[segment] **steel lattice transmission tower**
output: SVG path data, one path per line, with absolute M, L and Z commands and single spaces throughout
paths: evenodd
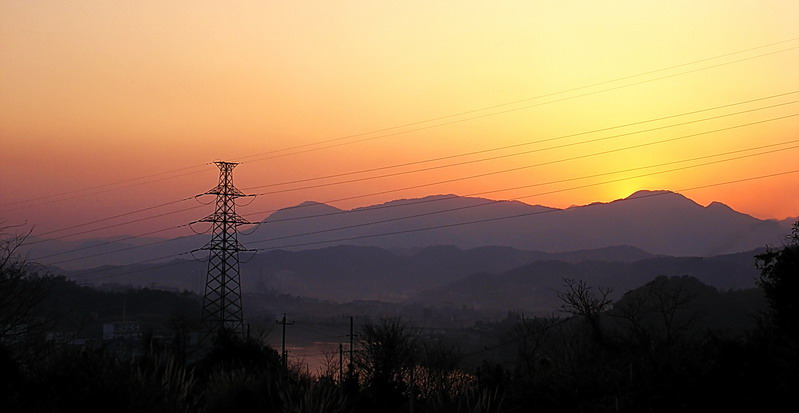
M 240 280 L 239 252 L 247 250 L 237 241 L 237 226 L 251 224 L 235 213 L 236 199 L 247 196 L 233 186 L 233 170 L 239 163 L 216 161 L 220 172 L 218 185 L 203 195 L 216 195 L 215 212 L 197 222 L 212 222 L 212 236 L 210 242 L 200 249 L 209 251 L 206 282 L 202 313 L 202 320 L 206 337 L 223 328 L 229 329 L 239 334 L 244 334 L 243 311 L 241 297 Z

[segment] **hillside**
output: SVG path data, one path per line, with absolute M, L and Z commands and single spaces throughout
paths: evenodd
M 763 220 L 738 212 L 719 202 L 703 206 L 680 194 L 667 191 L 639 191 L 626 198 L 607 203 L 596 203 L 559 209 L 513 201 L 497 201 L 480 198 L 439 195 L 416 199 L 406 199 L 350 210 L 343 210 L 316 202 L 306 202 L 274 212 L 250 235 L 241 234 L 240 239 L 246 247 L 270 251 L 275 250 L 298 251 L 340 245 L 369 246 L 397 251 L 414 252 L 429 246 L 450 245 L 466 250 L 484 247 L 508 247 L 526 251 L 557 253 L 628 245 L 654 254 L 677 256 L 710 256 L 748 251 L 768 245 L 779 245 L 788 231 L 789 221 Z M 42 261 L 67 269 L 89 268 L 104 265 L 132 264 L 146 260 L 182 253 L 199 248 L 209 241 L 207 234 L 171 239 L 121 237 L 78 241 L 31 239 L 31 246 L 24 246 L 32 258 L 59 254 Z
M 513 309 L 543 313 L 555 311 L 561 305 L 557 293 L 563 290 L 563 278 L 584 280 L 593 287 L 613 288 L 614 293 L 610 296 L 616 300 L 625 292 L 644 284 L 660 276 L 678 276 L 689 275 L 706 284 L 722 290 L 754 288 L 758 272 L 754 265 L 753 258 L 757 251 L 747 253 L 710 257 L 655 257 L 632 262 L 588 261 L 573 263 L 551 260 L 533 262 L 498 274 L 478 273 L 434 290 L 424 292 L 415 297 L 414 302 L 456 307 L 464 306 L 488 310 L 502 310 Z

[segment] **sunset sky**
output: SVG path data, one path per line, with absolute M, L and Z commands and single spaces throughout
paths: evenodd
M 256 221 L 273 210 L 312 200 L 347 208 L 436 194 L 472 195 L 559 207 L 620 199 L 641 188 L 678 190 L 703 205 L 715 200 L 758 218 L 799 217 L 799 1 L 659 1 L 157 1 L 0 1 L 0 220 L 8 224 L 27 222 L 43 233 L 189 197 L 215 186 L 218 170 L 210 161 L 242 161 L 235 171 L 235 184 L 245 192 L 263 194 L 238 212 Z M 195 206 L 181 213 L 84 234 L 75 238 L 143 233 L 185 223 L 211 213 L 211 208 L 189 200 L 106 223 L 121 222 Z M 700 164 L 704 166 L 636 178 L 630 177 Z

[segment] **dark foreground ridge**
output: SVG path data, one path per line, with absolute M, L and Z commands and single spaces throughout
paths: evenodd
M 274 325 L 275 311 L 250 314 L 248 335 L 238 336 L 222 329 L 203 345 L 197 342 L 200 298 L 195 294 L 107 287 L 105 291 L 80 286 L 63 278 L 40 275 L 20 257 L 9 253 L 0 258 L 0 402 L 8 412 L 116 411 L 193 412 L 239 411 L 244 412 L 506 412 L 775 411 L 792 400 L 799 381 L 799 316 L 795 304 L 799 298 L 796 276 L 799 271 L 799 223 L 785 245 L 756 254 L 759 272 L 756 287 L 741 289 L 717 289 L 692 276 L 658 276 L 618 293 L 597 279 L 562 278 L 556 291 L 560 310 L 544 317 L 510 311 L 499 319 L 471 319 L 480 311 L 465 308 L 442 317 L 442 309 L 411 304 L 380 306 L 378 302 L 336 303 L 316 301 L 327 308 L 323 314 L 300 311 L 315 301 L 287 295 L 272 297 L 283 306 L 295 305 L 292 328 L 299 337 L 313 324 L 325 328 L 327 339 L 343 346 L 324 349 L 322 361 L 311 372 L 292 349 L 285 360 L 275 351 L 267 328 Z M 349 316 L 354 316 L 355 336 L 347 332 Z M 321 335 L 306 336 L 306 343 L 317 343 Z M 351 354 L 347 341 L 352 337 Z

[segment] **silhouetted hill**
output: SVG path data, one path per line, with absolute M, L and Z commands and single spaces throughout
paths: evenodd
M 786 231 L 784 232 L 789 233 L 792 227 L 795 222 L 799 221 L 799 217 L 791 217 L 781 220 L 774 220 Z
M 507 270 L 532 261 L 546 259 L 560 259 L 575 262 L 587 259 L 629 260 L 652 256 L 643 251 L 628 247 L 609 248 L 595 251 L 577 251 L 558 254 L 524 251 L 508 247 L 485 247 L 463 250 L 453 246 L 434 246 L 425 248 L 410 256 L 397 255 L 387 250 L 371 247 L 338 246 L 316 250 L 290 251 L 274 251 L 254 258 L 244 269 L 257 284 L 242 282 L 258 291 L 278 291 L 282 293 L 342 301 L 357 299 L 379 299 L 391 301 L 400 301 L 420 291 L 438 287 L 463 278 L 475 272 L 485 272 L 494 273 Z
M 754 288 L 758 272 L 754 265 L 753 257 L 757 251 L 743 253 L 713 257 L 656 257 L 633 262 L 586 261 L 574 263 L 550 260 L 533 262 L 499 274 L 477 273 L 437 289 L 419 294 L 413 301 L 430 305 L 455 306 L 469 306 L 479 309 L 494 310 L 515 309 L 545 313 L 557 309 L 560 303 L 557 293 L 563 290 L 563 278 L 583 280 L 593 287 L 608 287 L 614 290 L 613 298 L 618 298 L 622 293 L 642 285 L 661 275 L 670 276 L 690 275 L 704 283 L 720 289 L 735 289 Z
M 245 293 L 279 293 L 342 302 L 357 300 L 380 300 L 394 302 L 404 302 L 410 299 L 424 305 L 476 306 L 480 308 L 503 309 L 528 307 L 551 309 L 563 278 L 584 278 L 594 285 L 611 286 L 620 291 L 635 287 L 659 275 L 693 275 L 704 282 L 719 288 L 747 288 L 753 286 L 757 272 L 753 265 L 755 251 L 715 257 L 677 257 L 655 256 L 631 247 L 612 247 L 553 254 L 520 250 L 507 247 L 485 247 L 463 250 L 453 246 L 437 246 L 425 248 L 412 255 L 402 255 L 374 247 L 338 246 L 313 250 L 265 252 L 242 264 L 242 288 Z M 156 287 L 201 292 L 205 281 L 206 265 L 196 261 L 174 261 L 172 265 L 157 264 L 100 268 L 95 270 L 70 272 L 69 277 L 92 284 L 113 283 L 143 287 Z
M 593 250 L 622 245 L 632 246 L 655 254 L 678 256 L 709 256 L 747 251 L 767 245 L 780 245 L 792 222 L 758 219 L 735 211 L 723 204 L 714 201 L 705 208 L 682 195 L 667 191 L 639 191 L 622 200 L 558 209 L 512 201 L 492 201 L 488 199 L 440 195 L 416 199 L 405 199 L 352 210 L 342 210 L 316 202 L 307 202 L 275 212 L 250 235 L 241 234 L 240 239 L 246 247 L 297 251 L 337 245 L 373 246 L 412 255 L 428 246 L 451 245 L 465 250 L 492 246 L 508 247 L 520 250 L 556 253 L 580 250 Z M 73 242 L 59 240 L 25 246 L 32 259 L 77 248 L 81 249 L 44 260 L 68 269 L 85 268 L 108 264 L 127 264 L 192 250 L 203 246 L 208 240 L 207 234 L 168 240 L 150 239 L 108 239 Z
M 718 201 L 704 207 L 680 194 L 667 191 L 639 191 L 622 200 L 572 207 L 563 210 L 511 201 L 492 201 L 484 199 L 442 195 L 413 200 L 402 200 L 350 211 L 340 211 L 314 204 L 307 208 L 299 206 L 289 211 L 296 214 L 299 209 L 318 210 L 324 213 L 305 214 L 315 216 L 300 227 L 297 220 L 284 220 L 285 211 L 276 212 L 267 222 L 277 215 L 277 221 L 261 226 L 273 241 L 259 242 L 259 247 L 307 248 L 323 241 L 404 249 L 436 245 L 452 245 L 466 249 L 490 245 L 507 246 L 519 249 L 557 252 L 601 248 L 618 245 L 631 245 L 656 254 L 707 256 L 751 250 L 772 243 L 780 243 L 786 231 L 781 223 L 773 220 L 761 220 L 735 211 Z M 313 231 L 326 231 L 322 233 L 294 236 Z M 420 231 L 416 230 L 431 227 L 438 229 Z M 468 225 L 453 225 L 464 222 L 474 222 Z M 376 237 L 387 232 L 394 235 Z M 347 228 L 337 231 L 331 231 L 336 228 Z
M 163 333 L 167 330 L 170 318 L 183 317 L 194 320 L 199 318 L 202 301 L 202 297 L 188 292 L 169 292 L 160 290 L 123 288 L 100 290 L 78 285 L 71 281 L 60 277 L 41 279 L 46 292 L 37 315 L 56 321 L 53 327 L 60 331 L 80 332 L 81 337 L 95 337 L 101 333 L 101 324 L 117 321 L 132 320 L 142 324 L 142 333 L 154 329 L 158 333 Z
M 665 340 L 669 332 L 664 330 L 670 329 L 671 333 L 692 334 L 702 333 L 709 330 L 741 333 L 755 326 L 755 317 L 766 309 L 765 297 L 760 289 L 755 288 L 721 291 L 691 276 L 684 275 L 671 277 L 659 276 L 643 285 L 627 292 L 615 302 L 609 313 L 617 321 L 616 325 L 629 330 L 632 326 L 629 322 L 635 322 L 635 329 L 647 331 L 647 340 Z M 664 314 L 669 317 L 664 320 Z
M 553 259 L 555 255 L 514 249 L 509 247 L 483 247 L 466 251 L 452 246 L 434 246 L 422 249 L 411 255 L 399 255 L 387 250 L 375 247 L 336 246 L 312 250 L 289 251 L 277 250 L 258 254 L 248 261 L 242 255 L 242 284 L 244 289 L 251 292 L 275 292 L 342 301 L 357 299 L 377 299 L 398 301 L 425 289 L 434 288 L 464 277 L 476 271 L 497 272 L 507 270 L 537 259 Z M 69 272 L 70 276 L 78 280 L 93 283 L 113 282 L 128 285 L 143 286 L 161 286 L 173 289 L 187 289 L 199 292 L 203 285 L 206 269 L 205 264 L 197 261 L 175 261 L 174 265 L 164 266 L 160 264 L 124 266 Z M 581 254 L 595 256 L 603 252 L 584 251 L 564 254 L 564 259 L 579 259 Z M 621 248 L 628 254 L 636 256 L 647 253 L 633 249 Z M 612 248 L 604 251 L 615 258 L 619 256 L 618 249 Z
M 656 256 L 641 249 L 629 246 L 612 246 L 595 249 L 586 249 L 574 251 L 555 253 L 549 254 L 552 259 L 569 262 L 597 261 L 632 262 L 654 257 Z

